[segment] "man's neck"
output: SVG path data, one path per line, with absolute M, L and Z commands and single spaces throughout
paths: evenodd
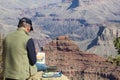
M 22 27 L 18 28 L 18 31 L 20 29 L 23 30 L 26 34 L 30 34 L 29 33 L 26 28 Z

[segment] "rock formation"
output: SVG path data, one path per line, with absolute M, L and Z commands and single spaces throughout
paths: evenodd
M 35 75 L 30 77 L 28 80 L 69 80 L 66 76 L 62 75 L 61 77 L 55 77 L 43 78 L 42 76 L 43 72 L 39 72 Z
M 43 47 L 43 50 L 46 54 L 46 64 L 50 66 L 57 66 L 57 71 L 61 71 L 64 75 L 68 76 L 70 80 L 90 80 L 88 79 L 93 80 L 120 80 L 120 67 L 112 65 L 110 62 L 107 62 L 107 59 L 100 57 L 98 55 L 85 52 L 84 52 L 80 50 L 79 49 L 76 43 L 75 45 L 75 42 L 71 41 L 68 36 L 61 36 L 59 37 Z
M 100 56 L 108 57 L 109 56 L 115 56 L 117 54 L 117 50 L 116 50 L 114 45 L 113 42 L 115 38 L 120 37 L 120 29 L 117 28 L 117 25 L 114 26 L 114 24 L 112 27 L 108 25 L 110 27 L 105 27 L 102 33 L 97 36 L 91 43 L 91 45 L 92 45 L 90 49 L 87 50 L 87 52 L 90 52 L 98 54 Z M 92 44 L 93 43 L 95 44 Z

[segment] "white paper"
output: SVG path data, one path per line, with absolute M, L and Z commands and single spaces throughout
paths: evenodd
M 37 55 L 37 63 L 44 64 L 45 64 L 45 53 L 43 52 L 38 52 Z

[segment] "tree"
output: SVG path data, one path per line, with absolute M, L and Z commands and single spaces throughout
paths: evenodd
M 116 38 L 113 42 L 115 47 L 118 51 L 118 54 L 120 54 L 120 37 Z
M 116 38 L 113 42 L 115 47 L 118 51 L 118 56 L 117 54 L 115 58 L 113 58 L 113 61 L 117 64 L 115 65 L 120 66 L 120 37 Z

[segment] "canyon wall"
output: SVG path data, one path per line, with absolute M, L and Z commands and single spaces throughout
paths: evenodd
M 43 47 L 43 50 L 46 54 L 46 64 L 50 66 L 57 66 L 57 71 L 60 71 L 65 75 L 69 77 L 69 79 L 74 80 L 90 80 L 88 79 L 93 80 L 118 80 L 120 79 L 119 74 L 120 76 L 120 67 L 118 66 L 116 66 L 111 63 L 107 61 L 108 60 L 95 54 L 84 52 L 80 50 L 79 49 L 75 42 L 70 40 L 68 36 L 61 36 L 56 39 L 50 42 L 50 43 Z

